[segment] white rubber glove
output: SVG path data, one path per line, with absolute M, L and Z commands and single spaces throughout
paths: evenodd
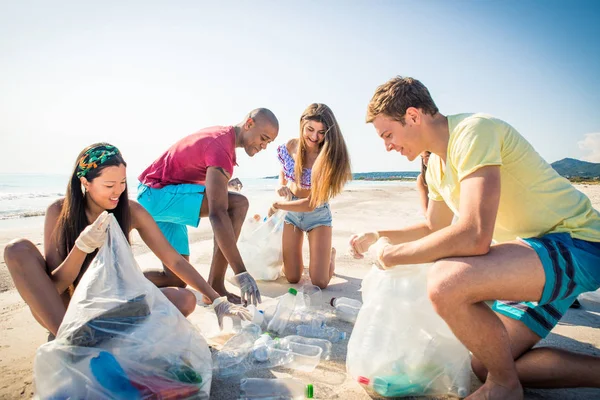
M 248 310 L 242 306 L 233 304 L 229 302 L 225 296 L 217 298 L 213 301 L 212 306 L 217 316 L 219 326 L 222 331 L 223 327 L 223 319 L 225 316 L 241 318 L 239 319 L 243 320 L 248 321 L 252 320 L 252 316 L 249 310 Z
M 239 178 L 232 178 L 228 183 L 228 188 L 235 191 L 240 192 L 243 187 L 243 185 Z
M 241 292 L 241 300 L 247 304 L 252 304 L 256 306 L 259 303 L 261 303 L 261 298 L 259 290 L 256 282 L 252 276 L 247 272 L 243 272 L 232 277 L 231 281 L 239 287 Z
M 373 245 L 379 238 L 379 234 L 376 232 L 365 232 L 358 234 L 352 235 L 349 242 L 350 246 L 350 252 L 354 258 L 359 259 L 364 258 L 364 253 L 366 253 L 371 245 Z
M 393 266 L 386 266 L 383 261 L 382 258 L 385 247 L 391 245 L 389 238 L 385 237 L 381 237 L 370 247 L 369 251 L 370 255 L 373 259 L 373 263 L 380 269 L 385 270 L 390 268 Z
M 107 211 L 102 212 L 94 222 L 86 227 L 75 241 L 75 246 L 85 253 L 91 253 L 104 244 L 107 235 L 107 231 L 111 216 Z

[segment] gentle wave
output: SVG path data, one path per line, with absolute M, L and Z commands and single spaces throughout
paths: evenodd
M 21 218 L 35 217 L 40 216 L 44 216 L 46 212 L 44 211 L 39 211 L 35 210 L 37 211 L 25 211 L 15 212 L 13 213 L 9 212 L 5 214 L 0 214 L 0 220 L 16 219 Z
M 49 193 L 37 192 L 26 192 L 24 193 L 0 193 L 0 201 L 9 201 L 25 199 L 50 198 L 48 197 L 59 197 L 64 196 L 64 193 L 54 192 Z

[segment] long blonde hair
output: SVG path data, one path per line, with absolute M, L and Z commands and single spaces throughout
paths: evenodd
M 300 136 L 296 154 L 295 175 L 299 180 L 302 175 L 306 154 L 306 147 L 303 135 L 304 128 L 308 121 L 314 121 L 322 123 L 325 129 L 324 141 L 320 145 L 319 154 L 312 169 L 310 204 L 312 208 L 324 203 L 341 192 L 346 182 L 352 179 L 350 159 L 341 130 L 333 113 L 327 105 L 320 103 L 313 103 L 306 108 L 300 119 Z

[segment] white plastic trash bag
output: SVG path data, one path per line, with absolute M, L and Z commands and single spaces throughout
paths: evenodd
M 355 326 L 348 344 L 347 361 L 347 370 L 350 375 L 361 383 L 371 386 L 378 394 L 387 397 L 453 395 L 463 397 L 468 394 L 470 387 L 470 356 L 468 351 L 455 337 L 446 324 L 435 312 L 427 296 L 426 283 L 427 271 L 431 265 L 409 265 L 383 271 L 374 266 L 362 282 L 363 305 L 358 315 Z
M 207 343 L 200 334 L 162 293 L 159 289 L 144 277 L 134 258 L 129 245 L 116 219 L 111 217 L 107 239 L 77 286 L 55 340 L 41 346 L 37 351 L 34 362 L 34 377 L 37 396 L 42 399 L 104 399 L 209 398 L 212 376 L 212 362 Z
M 284 222 L 286 211 L 279 211 L 262 222 L 247 224 L 238 242 L 238 248 L 247 271 L 257 280 L 275 280 L 281 276 L 281 270 L 283 262 L 282 247 L 282 239 Z

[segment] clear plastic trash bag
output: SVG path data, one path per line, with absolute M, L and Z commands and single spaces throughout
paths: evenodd
M 359 312 L 354 329 L 349 340 L 346 365 L 348 373 L 359 382 L 370 386 L 378 393 L 386 397 L 453 395 L 460 397 L 465 397 L 470 389 L 470 353 L 455 337 L 446 324 L 435 312 L 427 296 L 426 279 L 430 265 L 409 265 L 383 271 L 374 266 L 362 282 L 363 305 Z
M 199 332 L 152 283 L 145 278 L 135 260 L 130 247 L 116 219 L 111 217 L 107 239 L 83 276 L 73 295 L 55 340 L 42 345 L 37 351 L 34 362 L 34 376 L 37 399 L 90 399 L 209 398 L 212 375 L 212 362 L 208 345 Z
M 275 280 L 281 276 L 282 272 L 283 257 L 282 252 L 282 239 L 284 222 L 286 211 L 279 211 L 262 222 L 247 222 L 238 242 L 238 248 L 247 270 L 256 280 L 261 280 L 270 281 Z

